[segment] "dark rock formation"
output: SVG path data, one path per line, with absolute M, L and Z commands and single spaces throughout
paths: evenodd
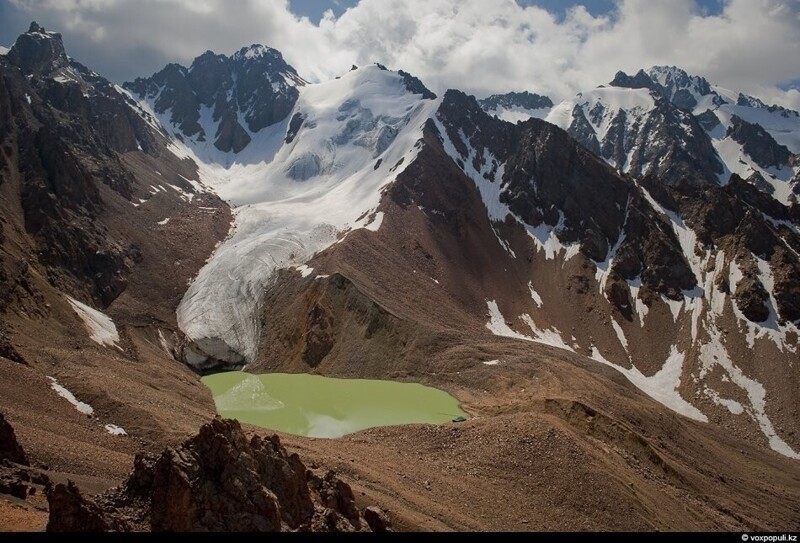
M 553 103 L 549 97 L 533 93 L 526 91 L 521 92 L 511 92 L 504 94 L 496 94 L 480 100 L 479 101 L 480 106 L 486 111 L 490 113 L 501 108 L 509 109 L 516 108 L 520 108 L 530 110 L 549 108 L 553 107 Z
M 302 356 L 304 362 L 312 367 L 318 366 L 324 357 L 330 352 L 333 347 L 335 339 L 333 335 L 333 318 L 329 311 L 317 303 L 309 313 L 306 326 L 305 341 L 305 346 Z
M 8 52 L 7 56 L 10 62 L 18 66 L 26 73 L 48 73 L 56 69 L 65 67 L 69 64 L 64 48 L 61 35 L 57 33 L 47 32 L 36 23 L 32 22 L 28 31 L 20 36 Z
M 787 165 L 792 155 L 786 146 L 778 144 L 772 136 L 760 125 L 750 123 L 734 115 L 731 120 L 732 124 L 725 135 L 741 144 L 745 152 L 760 166 L 764 168 L 775 167 L 781 167 Z
M 712 131 L 719 126 L 721 126 L 721 122 L 715 113 L 711 110 L 706 110 L 706 111 L 696 116 L 698 121 L 703 128 L 708 132 Z
M 716 184 L 718 175 L 724 171 L 708 136 L 696 117 L 667 98 L 665 90 L 642 70 L 632 77 L 620 72 L 611 83 L 612 86 L 649 89 L 655 106 L 649 111 L 638 113 L 637 117 L 621 117 L 619 113 L 601 145 L 601 156 L 632 175 L 639 177 L 649 174 L 655 175 L 664 182 L 673 186 L 686 180 L 699 185 Z
M 170 110 L 170 121 L 184 136 L 201 142 L 213 141 L 216 148 L 224 152 L 238 153 L 251 142 L 250 134 L 283 120 L 291 111 L 299 95 L 298 87 L 306 83 L 276 50 L 259 45 L 252 45 L 239 51 L 230 57 L 208 51 L 196 58 L 189 69 L 177 64 L 170 64 L 150 78 L 139 78 L 132 82 L 123 84 L 125 88 L 143 98 L 155 99 L 154 110 L 160 114 Z M 201 111 L 203 107 L 212 109 L 212 120 L 218 124 L 215 133 L 207 134 L 200 124 Z M 244 127 L 239 121 L 240 115 L 244 122 Z
M 373 532 L 384 532 L 388 531 L 391 524 L 391 522 L 386 513 L 379 508 L 374 506 L 369 506 L 364 509 L 363 517 Z
M 18 442 L 13 427 L 6 420 L 2 413 L 0 413 L 0 460 L 7 460 L 16 464 L 28 466 L 29 462 L 26 454 L 21 446 Z
M 322 478 L 308 470 L 296 454 L 288 454 L 277 436 L 266 438 L 254 437 L 248 440 L 237 421 L 216 419 L 200 428 L 199 434 L 175 448 L 168 448 L 158 456 L 143 454 L 137 456 L 133 471 L 124 485 L 92 500 L 81 497 L 74 487 L 55 487 L 50 503 L 51 519 L 48 529 L 67 527 L 74 529 L 124 530 L 134 526 L 155 531 L 356 531 L 368 528 L 355 504 L 352 489 L 329 471 Z M 78 518 L 84 519 L 85 524 L 73 522 Z
M 769 310 L 766 303 L 770 297 L 764 287 L 752 271 L 748 270 L 745 274 L 745 277 L 739 282 L 733 295 L 733 298 L 738 307 L 747 318 L 753 322 L 765 322 L 769 316 Z
M 123 531 L 128 527 L 124 522 L 112 516 L 105 514 L 97 504 L 83 496 L 74 482 L 70 481 L 67 485 L 58 484 L 48 489 L 47 495 L 50 514 L 46 530 L 50 532 L 94 532 Z
M 7 56 L 0 58 L 0 109 L 4 113 L 0 125 L 0 140 L 21 182 L 20 194 L 25 230 L 38 246 L 36 258 L 52 284 L 69 291 L 80 292 L 106 306 L 126 288 L 131 269 L 141 258 L 139 249 L 113 237 L 98 218 L 106 208 L 100 186 L 105 185 L 126 199 L 132 199 L 134 175 L 121 159 L 119 154 L 135 151 L 156 154 L 163 136 L 150 126 L 128 96 L 119 92 L 113 84 L 66 56 L 60 34 L 45 32 L 34 23 L 29 31 L 19 37 Z M 10 263 L 1 263 L 0 275 L 17 275 Z
M 418 78 L 400 69 L 398 73 L 403 79 L 403 81 L 408 91 L 414 94 L 420 94 L 425 99 L 433 100 L 437 98 L 437 95 L 429 90 Z
M 683 70 L 673 66 L 656 66 L 648 70 L 647 74 L 653 81 L 657 90 L 679 108 L 690 112 L 698 104 L 695 95 L 703 96 L 714 94 L 708 81 L 702 77 L 692 76 Z
M 594 129 L 588 120 L 583 110 L 580 106 L 576 105 L 573 109 L 571 122 L 567 130 L 568 134 L 589 151 L 594 154 L 600 156 L 601 154 L 600 144 Z
M 610 83 L 611 86 L 635 89 L 644 88 L 654 90 L 658 89 L 658 86 L 644 70 L 639 70 L 636 75 L 631 76 L 621 71 L 616 72 L 614 79 Z

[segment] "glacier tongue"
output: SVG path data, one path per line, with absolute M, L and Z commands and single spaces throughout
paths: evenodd
M 279 142 L 276 151 L 277 132 L 266 138 L 264 161 L 232 155 L 222 165 L 200 159 L 192 148 L 177 142 L 180 154 L 193 158 L 199 165 L 201 180 L 234 206 L 235 224 L 227 240 L 220 245 L 190 286 L 177 310 L 178 324 L 193 342 L 185 351 L 187 362 L 200 368 L 218 365 L 241 366 L 253 360 L 257 354 L 262 295 L 277 269 L 302 265 L 316 253 L 335 243 L 342 232 L 367 226 L 380 201 L 382 188 L 395 179 L 417 154 L 424 124 L 438 106 L 438 100 L 427 100 L 408 91 L 399 75 L 373 66 L 351 72 L 339 79 L 301 89 L 300 98 L 288 118 L 303 117 L 302 126 L 290 143 Z M 288 120 L 278 124 L 285 130 Z

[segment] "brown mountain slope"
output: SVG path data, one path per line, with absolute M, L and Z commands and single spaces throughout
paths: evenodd
M 594 265 L 582 257 L 547 260 L 517 223 L 493 225 L 517 255 L 512 259 L 498 240 L 475 187 L 445 155 L 432 130 L 426 133 L 426 147 L 387 193 L 380 207 L 385 216 L 379 232 L 355 231 L 308 263 L 315 271 L 307 278 L 287 270 L 267 293 L 264 315 L 265 329 L 258 359 L 248 371 L 312 372 L 337 376 L 409 380 L 438 386 L 456 395 L 474 419 L 462 426 L 393 428 L 370 431 L 331 442 L 287 438 L 309 456 L 357 479 L 354 487 L 401 518 L 407 528 L 446 529 L 658 529 L 733 530 L 796 525 L 800 473 L 795 462 L 764 448 L 763 435 L 753 421 L 741 420 L 732 431 L 677 415 L 639 390 L 617 371 L 589 358 L 591 345 L 611 353 L 618 338 L 609 331 L 609 304 L 596 286 Z M 541 296 L 550 326 L 556 326 L 564 339 L 573 335 L 576 353 L 518 339 L 497 337 L 488 330 L 487 301 L 496 300 L 504 316 L 529 312 L 537 322 L 545 313 L 531 300 L 528 281 Z M 642 338 L 651 349 L 668 351 L 673 337 L 653 338 L 675 326 L 667 304 L 654 301 Z M 507 323 L 524 334 L 524 322 Z M 714 413 L 710 401 L 702 410 Z M 651 375 L 664 363 L 655 362 Z M 617 343 L 620 357 L 628 355 Z

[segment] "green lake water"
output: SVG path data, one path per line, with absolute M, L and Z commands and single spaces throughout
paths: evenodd
M 368 428 L 417 423 L 441 424 L 466 415 L 459 407 L 456 399 L 443 391 L 418 384 L 370 380 L 337 379 L 305 374 L 273 374 L 255 375 L 242 372 L 226 372 L 203 377 L 202 382 L 212 391 L 218 414 L 223 417 L 281 432 L 319 438 L 336 438 Z

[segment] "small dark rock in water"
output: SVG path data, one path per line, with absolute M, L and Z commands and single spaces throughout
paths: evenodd
M 467 421 L 467 419 L 466 418 L 462 416 L 455 417 L 457 418 L 452 419 L 452 422 L 457 423 L 462 423 Z

